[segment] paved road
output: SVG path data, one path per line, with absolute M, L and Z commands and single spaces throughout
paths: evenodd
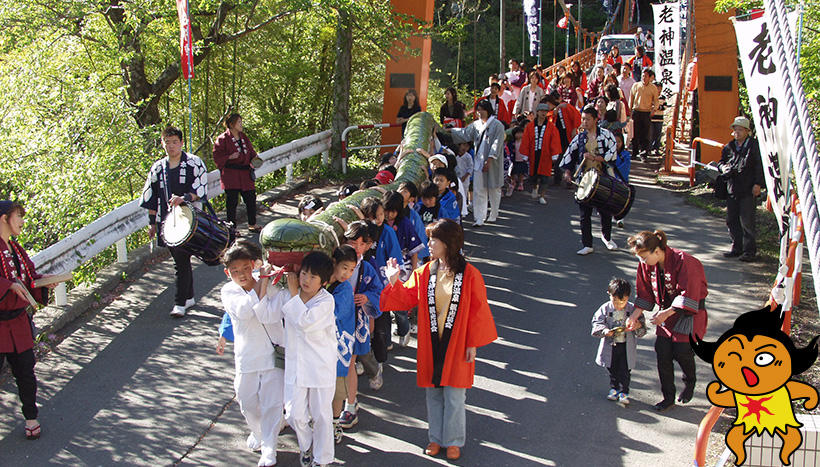
M 598 341 L 589 336 L 591 314 L 606 298 L 605 285 L 614 274 L 634 280 L 636 260 L 625 251 L 607 252 L 597 237 L 593 256 L 579 257 L 574 254 L 580 246 L 577 208 L 568 191 L 554 188 L 547 206 L 539 205 L 520 192 L 505 200 L 499 224 L 467 232 L 467 254 L 484 276 L 500 339 L 478 352 L 476 386 L 468 392 L 468 442 L 458 466 L 542 465 L 609 466 L 690 465 L 697 425 L 708 406 L 704 394 L 710 368 L 699 363 L 698 396 L 689 404 L 659 415 L 650 411 L 659 393 L 650 336 L 639 342 L 639 367 L 633 374 L 631 407 L 623 409 L 603 398 L 608 389 L 607 371 L 593 364 Z M 43 438 L 36 442 L 25 441 L 12 381 L 6 380 L 0 392 L 0 464 L 12 466 L 56 464 L 85 465 L 133 464 L 138 465 L 255 465 L 258 456 L 243 448 L 247 431 L 232 394 L 233 358 L 213 353 L 220 314 L 219 289 L 226 278 L 220 268 L 201 265 L 195 269 L 198 304 L 183 321 L 167 317 L 172 304 L 173 264 L 166 260 L 128 284 L 114 302 L 81 323 L 38 367 Z M 654 186 L 643 184 L 625 230 L 615 229 L 614 240 L 623 247 L 628 235 L 642 229 L 664 228 L 670 236 L 670 244 L 695 254 L 705 265 L 709 285 L 710 339 L 720 335 L 737 314 L 761 303 L 764 298 L 736 292 L 738 285 L 766 281 L 751 267 L 722 258 L 727 236 L 724 223 L 684 204 L 680 198 Z M 420 449 L 427 442 L 423 391 L 415 387 L 414 348 L 392 352 L 382 391 L 372 392 L 362 380 L 360 423 L 336 450 L 339 464 L 412 466 L 446 464 L 446 460 L 427 458 Z M 298 465 L 294 434 L 289 429 L 280 437 L 279 466 Z M 295 214 L 294 199 L 275 206 L 276 216 Z

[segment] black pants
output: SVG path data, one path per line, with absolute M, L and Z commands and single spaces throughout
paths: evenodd
M 383 312 L 382 315 L 374 320 L 374 329 L 373 334 L 371 337 L 371 348 L 377 362 L 384 363 L 387 359 L 387 348 L 391 341 L 391 329 L 392 325 L 391 320 L 391 316 L 389 312 Z
M 686 387 L 694 388 L 696 377 L 694 354 L 693 350 L 688 342 L 675 342 L 670 338 L 657 336 L 655 344 L 659 379 L 661 384 L 661 390 L 665 401 L 674 401 L 676 393 L 674 369 L 674 361 L 677 361 L 683 373 L 683 380 Z
M 194 296 L 192 267 L 191 262 L 191 254 L 186 252 L 182 248 L 169 247 L 170 252 L 175 264 L 176 287 L 175 300 L 175 305 L 184 306 L 186 301 Z
M 229 189 L 231 190 L 225 189 L 226 203 L 226 208 L 227 220 L 237 226 L 236 216 L 238 201 L 240 194 L 246 207 L 247 213 L 248 225 L 256 225 L 256 195 L 255 190 L 244 191 Z
M 593 209 L 597 209 L 601 219 L 601 228 L 604 239 L 611 240 L 612 222 L 612 217 L 610 213 L 593 207 L 587 204 L 579 204 L 581 216 L 580 221 L 582 236 L 582 243 L 584 247 L 593 247 L 592 230 L 592 223 L 591 218 Z
M 4 353 L 0 354 L 0 369 L 2 369 L 4 359 L 8 362 L 17 385 L 19 397 L 22 403 L 22 412 L 26 420 L 33 420 L 38 418 L 38 410 L 36 404 L 37 382 L 34 370 L 35 364 L 35 358 L 33 348 L 21 353 Z
M 618 392 L 629 393 L 629 387 L 631 376 L 631 372 L 628 366 L 626 347 L 626 343 L 616 343 L 612 348 L 611 364 L 608 368 L 610 379 L 610 387 Z
M 650 152 L 650 143 L 651 123 L 650 112 L 647 112 L 635 110 L 632 113 L 634 135 L 632 140 L 633 144 L 633 155 L 638 156 L 643 151 Z
M 726 222 L 732 242 L 732 251 L 736 253 L 742 253 L 750 255 L 756 255 L 755 197 L 750 195 L 737 199 L 731 196 L 727 200 L 727 217 Z

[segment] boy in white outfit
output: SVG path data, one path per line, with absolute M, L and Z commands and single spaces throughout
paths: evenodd
M 251 432 L 248 438 L 248 447 L 254 450 L 261 448 L 261 455 L 257 466 L 272 466 L 276 464 L 276 449 L 283 408 L 284 376 L 284 361 L 274 357 L 275 350 L 282 354 L 282 347 L 285 341 L 282 319 L 282 306 L 292 295 L 286 290 L 270 285 L 270 278 L 255 279 L 253 273 L 256 263 L 261 262 L 264 253 L 258 245 L 246 240 L 239 240 L 224 252 L 222 258 L 226 274 L 231 280 L 221 288 L 222 303 L 232 322 L 236 371 L 234 385 L 238 402 Z M 269 265 L 260 270 L 263 275 L 269 272 Z
M 334 458 L 334 441 L 332 403 L 336 381 L 336 349 L 334 299 L 324 288 L 332 276 L 334 267 L 331 258 L 323 252 L 314 251 L 304 256 L 298 276 L 294 273 L 288 273 L 288 287 L 292 298 L 281 307 L 285 318 L 285 338 L 287 351 L 285 366 L 285 407 L 286 419 L 296 434 L 301 453 L 300 462 L 303 467 L 330 464 Z M 308 425 L 312 418 L 313 426 Z

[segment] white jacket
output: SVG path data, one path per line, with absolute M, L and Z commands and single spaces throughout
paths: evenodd
M 308 388 L 326 388 L 335 386 L 337 356 L 336 351 L 337 341 L 335 335 L 335 317 L 334 313 L 335 301 L 332 295 L 324 289 L 320 289 L 318 293 L 305 304 L 298 294 L 285 303 L 282 309 L 285 319 L 285 338 L 286 344 L 285 367 L 285 383 Z
M 278 345 L 285 345 L 282 308 L 283 303 L 291 298 L 288 291 L 276 286 L 270 286 L 261 302 L 254 290 L 247 292 L 234 282 L 228 282 L 221 288 L 221 297 L 224 308 L 230 316 L 234 334 L 234 350 L 236 369 L 238 373 L 245 373 L 257 371 L 269 370 L 274 368 L 273 346 L 272 342 Z

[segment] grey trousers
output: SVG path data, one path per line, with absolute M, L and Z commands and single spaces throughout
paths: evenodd
M 426 388 L 426 398 L 428 417 L 428 433 L 429 441 L 445 447 L 454 446 L 460 447 L 464 446 L 466 438 L 466 417 L 465 410 L 466 388 L 442 387 L 440 388 Z

